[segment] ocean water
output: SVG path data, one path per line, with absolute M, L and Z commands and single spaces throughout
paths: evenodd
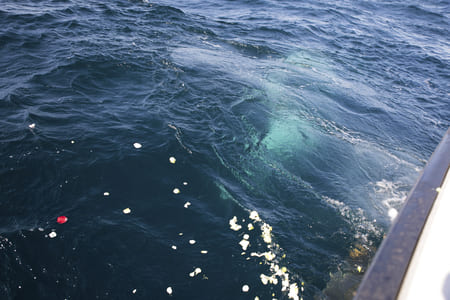
M 254 1 L 94 0 L 2 0 L 0 7 L 0 299 L 259 299 L 349 299 L 358 285 L 370 261 L 411 187 L 450 124 L 450 3 L 446 1 L 328 1 L 258 0 Z M 57 216 L 67 216 L 68 222 L 58 225 Z

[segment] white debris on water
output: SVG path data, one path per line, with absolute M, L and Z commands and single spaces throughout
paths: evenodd
M 242 227 L 242 226 L 237 224 L 237 218 L 235 215 L 229 222 L 230 227 L 232 230 L 237 231 L 241 229 Z
M 51 232 L 47 235 L 51 238 L 55 238 L 57 235 L 57 233 L 53 231 Z
M 133 144 L 134 148 L 139 149 L 142 147 L 142 144 L 136 142 L 136 143 Z
M 288 295 L 289 299 L 298 300 L 300 299 L 298 295 L 299 291 L 298 287 L 296 283 L 289 285 L 289 291 Z M 303 288 L 302 286 L 302 290 L 303 292 Z
M 191 204 L 189 201 L 184 204 L 184 208 L 188 208 Z
M 239 242 L 239 243 L 244 251 L 246 251 L 250 243 L 248 240 L 244 239 Z
M 169 160 L 170 163 L 175 164 L 176 162 L 176 158 L 174 157 L 170 157 Z
M 189 276 L 192 277 L 193 277 L 201 273 L 202 272 L 201 268 L 197 267 L 198 268 L 195 268 L 193 272 L 189 273 Z
M 111 194 L 108 192 L 104 192 L 103 195 L 105 196 L 109 196 Z
M 29 124 L 28 126 L 30 129 L 34 129 L 36 125 L 35 123 L 31 123 L 33 124 Z
M 275 254 L 269 251 L 268 252 L 264 252 L 263 254 L 264 256 L 267 261 L 272 261 L 276 256 Z
M 270 284 L 276 285 L 278 284 L 278 280 L 276 276 L 276 274 L 271 275 L 273 276 L 268 276 L 264 274 L 260 274 L 260 278 L 262 283 L 265 285 Z
M 248 292 L 250 288 L 249 287 L 248 285 L 243 285 L 242 288 L 243 293 L 244 292 Z
M 286 255 L 282 253 L 280 246 L 273 241 L 272 228 L 270 225 L 264 222 L 256 211 L 251 211 L 249 214 L 249 219 L 253 221 L 247 225 L 247 232 L 242 235 L 243 239 L 239 243 L 244 251 L 240 255 L 247 255 L 245 252 L 250 245 L 250 231 L 254 230 L 257 226 L 261 231 L 261 237 L 265 243 L 257 243 L 257 248 L 262 247 L 266 248 L 266 251 L 260 252 L 253 252 L 245 258 L 248 262 L 253 257 L 260 258 L 259 264 L 269 265 L 269 275 L 261 274 L 260 279 L 263 285 L 270 285 L 281 286 L 281 292 L 286 293 L 289 299 L 298 300 L 302 298 L 299 295 L 299 289 L 296 283 L 292 283 L 289 277 L 289 270 L 284 266 L 281 267 L 280 264 Z M 234 217 L 229 221 L 231 230 L 239 231 L 242 227 L 237 224 L 237 217 Z M 272 293 L 272 298 L 275 298 L 275 293 Z M 303 281 L 302 283 L 302 294 L 303 292 Z M 255 300 L 260 298 L 255 296 Z M 241 222 L 245 222 L 244 218 Z M 243 285 L 243 292 L 245 292 Z
M 266 223 L 264 223 L 261 227 L 262 232 L 262 236 L 263 238 L 265 243 L 270 244 L 272 241 L 271 233 L 272 229 L 272 227 Z
M 174 188 L 173 191 L 174 194 L 179 194 L 180 192 L 181 191 L 177 188 Z
M 173 245 L 170 247 L 174 250 L 177 250 L 177 246 Z
M 191 239 L 190 241 L 189 239 L 189 244 L 193 245 L 197 242 L 195 240 Z
M 167 294 L 172 295 L 173 291 L 172 287 L 169 286 L 169 288 L 168 286 L 166 290 Z
M 129 208 L 125 208 L 124 210 L 123 208 L 123 213 L 126 214 L 127 214 L 131 213 L 131 209 Z
M 258 222 L 262 220 L 260 218 L 258 212 L 254 211 L 251 211 L 249 217 L 251 219 L 255 221 L 259 221 Z

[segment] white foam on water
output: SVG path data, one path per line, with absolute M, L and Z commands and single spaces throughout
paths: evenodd
M 383 229 L 379 227 L 376 221 L 372 219 L 368 219 L 364 211 L 360 208 L 353 208 L 343 202 L 333 199 L 329 197 L 323 196 L 322 199 L 326 204 L 332 207 L 338 211 L 352 226 L 354 231 L 354 238 L 358 240 L 363 244 L 372 245 L 373 241 L 368 237 L 371 235 L 381 237 L 383 233 Z
M 402 205 L 407 197 L 408 190 L 408 186 L 402 183 L 398 182 L 394 182 L 384 179 L 379 181 L 374 184 L 375 196 L 378 201 L 384 206 L 380 208 L 387 214 L 391 221 L 393 221 L 397 215 Z

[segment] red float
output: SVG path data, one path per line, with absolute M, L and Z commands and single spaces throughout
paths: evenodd
M 66 223 L 68 220 L 69 219 L 65 216 L 59 216 L 57 219 L 57 223 L 62 224 Z

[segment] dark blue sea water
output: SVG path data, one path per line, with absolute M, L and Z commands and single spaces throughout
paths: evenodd
M 450 3 L 446 1 L 349 1 L 239 0 L 235 1 L 113 0 L 2 0 L 0 4 L 0 299 L 259 299 L 340 299 L 351 297 L 397 211 L 450 123 Z M 57 224 L 57 216 L 68 216 L 67 224 Z

